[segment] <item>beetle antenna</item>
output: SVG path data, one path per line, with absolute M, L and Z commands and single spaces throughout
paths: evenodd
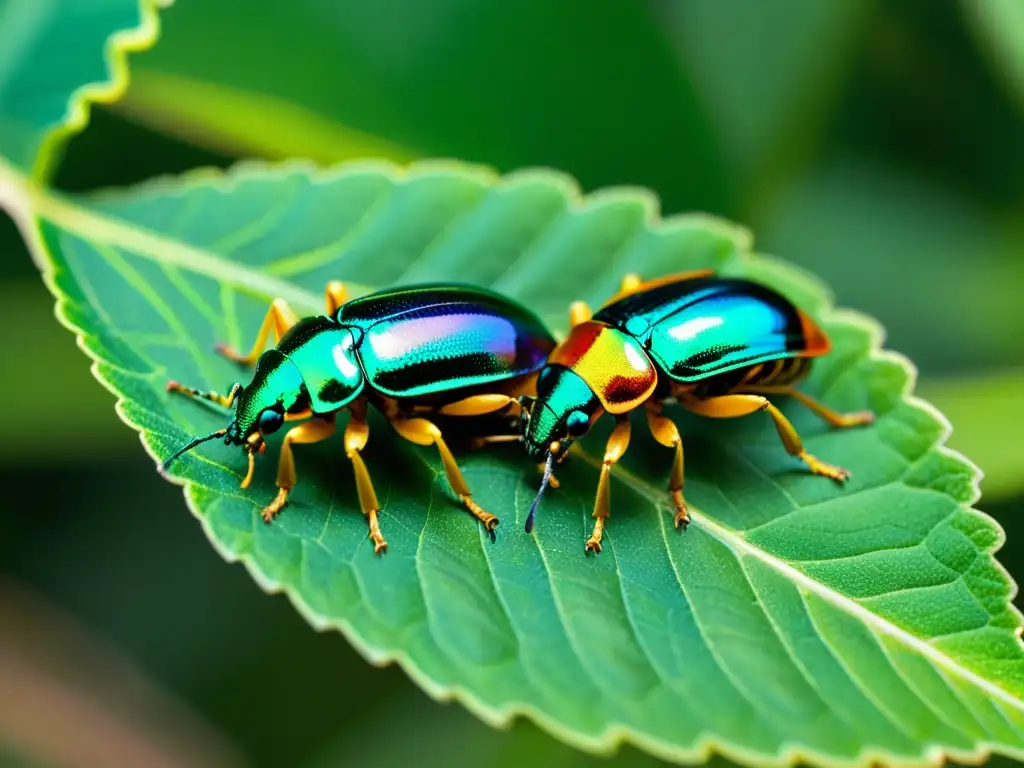
M 161 470 L 166 471 L 172 462 L 185 453 L 191 450 L 202 443 L 224 436 L 228 430 L 224 428 L 202 437 L 195 438 L 172 455 L 161 464 Z
M 542 497 L 550 482 L 553 468 L 554 454 L 549 451 L 539 490 L 531 506 L 525 525 L 525 531 L 530 534 L 534 527 L 535 515 Z

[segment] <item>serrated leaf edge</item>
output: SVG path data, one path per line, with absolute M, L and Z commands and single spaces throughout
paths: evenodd
M 40 146 L 40 150 L 31 172 L 31 178 L 38 183 L 46 181 L 54 169 L 59 147 L 68 137 L 85 128 L 88 123 L 92 104 L 113 102 L 122 96 L 127 87 L 129 76 L 127 57 L 129 53 L 145 51 L 159 39 L 160 25 L 158 10 L 171 6 L 175 0 L 139 0 L 141 24 L 134 28 L 115 31 L 105 42 L 104 54 L 107 64 L 108 78 L 105 82 L 88 83 L 75 89 L 69 97 L 64 122 L 48 131 Z

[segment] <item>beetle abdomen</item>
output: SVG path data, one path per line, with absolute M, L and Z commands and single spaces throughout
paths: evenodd
M 693 383 L 726 372 L 781 358 L 814 357 L 827 353 L 831 344 L 813 320 L 781 295 L 762 285 L 743 279 L 710 276 L 663 285 L 625 297 L 599 311 L 593 318 L 623 330 L 639 339 L 654 360 L 669 377 L 680 383 Z
M 470 286 L 446 284 L 421 286 L 375 293 L 348 303 L 338 311 L 338 323 L 360 327 L 364 333 L 357 353 L 371 387 L 386 395 L 405 398 L 429 395 L 506 380 L 534 372 L 541 368 L 554 345 L 554 339 L 535 315 L 520 305 L 493 292 Z

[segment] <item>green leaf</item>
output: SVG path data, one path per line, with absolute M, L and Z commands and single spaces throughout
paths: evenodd
M 613 513 L 604 554 L 583 555 L 604 432 L 585 440 L 548 498 L 534 536 L 521 531 L 538 476 L 514 445 L 458 457 L 479 502 L 503 517 L 494 545 L 453 501 L 434 452 L 402 442 L 380 418 L 374 418 L 366 459 L 386 508 L 381 521 L 392 547 L 385 557 L 374 557 L 341 447 L 332 442 L 298 449 L 299 484 L 285 513 L 266 527 L 257 512 L 273 496 L 276 443 L 266 452 L 249 491 L 237 488 L 246 465 L 240 452 L 211 442 L 175 465 L 188 503 L 219 552 L 244 563 L 262 587 L 284 591 L 315 627 L 338 629 L 373 662 L 396 661 L 434 697 L 454 697 L 491 724 L 522 713 L 576 747 L 603 752 L 624 739 L 668 760 L 693 761 L 713 750 L 744 763 L 934 764 L 943 753 L 972 760 L 991 751 L 1024 757 L 1024 663 L 1012 581 L 991 556 L 1003 540 L 997 524 L 969 507 L 977 498 L 977 469 L 942 446 L 949 429 L 941 415 L 910 395 L 913 373 L 904 360 L 878 350 L 880 329 L 859 315 L 832 309 L 824 287 L 791 266 L 750 253 L 747 233 L 704 216 L 658 220 L 655 198 L 643 190 L 620 188 L 581 198 L 572 180 L 551 172 L 527 171 L 503 177 L 473 166 L 423 162 L 403 171 L 377 163 L 348 165 L 320 175 L 299 164 L 187 176 L 92 198 L 59 198 L 20 183 L 8 168 L 0 178 L 58 301 L 58 310 L 154 458 L 165 457 L 191 435 L 222 426 L 225 416 L 163 392 L 168 377 L 221 389 L 238 371 L 210 351 L 215 340 L 248 343 L 272 297 L 285 297 L 301 312 L 320 312 L 320 291 L 329 277 L 369 287 L 452 277 L 496 287 L 529 304 L 562 330 L 571 298 L 601 302 L 629 269 L 651 276 L 708 265 L 772 283 L 823 321 L 836 350 L 818 364 L 805 390 L 841 410 L 872 408 L 880 417 L 872 428 L 833 432 L 791 402 L 781 403 L 813 453 L 853 470 L 845 489 L 807 474 L 784 453 L 768 419 L 702 420 L 675 413 L 687 440 L 687 492 L 695 523 L 684 536 L 672 529 L 666 484 L 670 457 L 637 426 L 631 449 L 613 475 Z
M 987 54 L 993 68 L 1009 92 L 1016 98 L 1019 105 L 1024 106 L 1024 5 L 1017 0 L 964 0 L 964 10 L 980 44 Z
M 970 455 L 984 472 L 982 487 L 986 501 L 1009 497 L 1024 490 L 1024 454 L 1015 448 L 1024 433 L 1024 371 L 1002 371 L 987 374 L 926 380 L 921 383 L 922 394 L 939 407 L 958 427 L 949 441 L 953 447 Z
M 114 105 L 114 109 L 135 121 L 172 136 L 231 155 L 254 156 L 272 159 L 307 158 L 326 165 L 346 160 L 374 157 L 406 163 L 418 157 L 418 152 L 377 136 L 360 131 L 285 99 L 174 74 L 144 69 L 133 74 L 130 94 Z M 269 113 L 275 116 L 272 126 L 263 118 Z
M 146 48 L 156 39 L 158 27 L 155 0 L 63 0 L 0 0 L 0 155 L 17 168 L 40 179 L 46 178 L 61 139 L 84 126 L 88 118 L 88 102 L 108 102 L 120 95 L 126 82 L 125 53 Z

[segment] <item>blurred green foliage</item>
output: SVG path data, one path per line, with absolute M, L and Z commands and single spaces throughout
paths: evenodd
M 1024 23 L 1013 0 L 840 2 L 826 15 L 813 2 L 688 0 L 523 2 L 513 11 L 479 0 L 361 2 L 182 0 L 164 12 L 164 37 L 155 49 L 131 59 L 140 77 L 125 103 L 95 111 L 89 129 L 72 141 L 55 178 L 68 191 L 121 185 L 206 164 L 227 165 L 236 155 L 304 153 L 324 162 L 370 151 L 407 156 L 448 154 L 506 169 L 547 163 L 577 175 L 588 189 L 611 183 L 640 183 L 657 189 L 668 212 L 702 208 L 751 226 L 761 248 L 810 268 L 831 284 L 840 301 L 876 316 L 889 330 L 889 345 L 920 364 L 924 389 L 947 408 L 970 453 L 998 482 L 979 506 L 1003 523 L 1009 538 L 1000 558 L 1014 576 L 1024 575 L 1024 476 L 1019 419 L 999 417 L 1024 408 L 1024 388 L 1011 384 L 990 395 L 985 380 L 1008 381 L 1024 368 L 1024 303 L 1018 299 L 1024 260 Z M 38 490 L 33 506 L 0 506 L 0 570 L 58 603 L 136 660 L 150 677 L 188 703 L 257 765 L 364 763 L 367 742 L 382 766 L 425 755 L 437 764 L 601 765 L 522 724 L 508 734 L 494 733 L 459 710 L 432 703 L 395 669 L 373 670 L 335 636 L 314 634 L 282 598 L 267 599 L 239 568 L 225 566 L 181 504 L 180 492 L 157 478 L 131 431 L 112 416 L 111 399 L 92 379 L 70 336 L 51 319 L 51 303 L 12 226 L 0 223 L 0 302 L 19 311 L 7 334 L 0 400 L 8 405 L 0 463 L 3 486 Z M 641 765 L 654 762 L 629 750 L 616 762 Z M 281 130 L 273 107 L 284 101 L 289 129 Z M 247 112 L 232 118 L 233 91 Z

